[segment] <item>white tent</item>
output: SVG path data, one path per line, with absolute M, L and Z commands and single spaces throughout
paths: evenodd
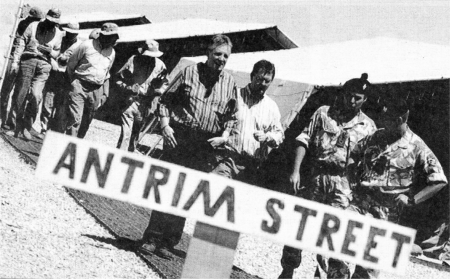
M 338 85 L 351 78 L 359 77 L 364 72 L 368 73 L 371 83 L 381 83 L 403 81 L 426 80 L 450 78 L 450 46 L 445 46 L 388 38 L 380 37 L 371 39 L 352 41 L 301 48 L 273 51 L 232 54 L 226 65 L 226 69 L 241 72 L 250 72 L 254 63 L 261 59 L 267 59 L 275 64 L 278 78 L 287 80 L 320 85 Z M 203 61 L 204 57 L 188 58 L 194 62 Z

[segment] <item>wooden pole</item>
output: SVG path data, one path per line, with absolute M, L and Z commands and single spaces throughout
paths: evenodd
M 24 0 L 20 0 L 20 1 L 17 14 L 15 20 L 12 31 L 10 35 L 10 42 L 6 53 L 5 54 L 5 60 L 4 62 L 0 80 L 0 89 L 2 88 L 5 75 L 6 75 L 6 70 L 10 61 L 11 57 L 10 59 L 11 52 L 15 38 L 16 33 L 20 17 L 22 12 Z

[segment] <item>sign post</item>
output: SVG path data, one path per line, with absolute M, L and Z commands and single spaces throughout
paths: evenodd
M 408 262 L 416 231 L 410 228 L 335 208 L 330 206 L 235 181 L 213 174 L 208 174 L 151 158 L 52 132 L 46 135 L 36 170 L 37 176 L 79 190 L 188 218 L 197 219 L 200 223 L 194 233 L 193 246 L 189 248 L 183 275 L 187 277 L 205 270 L 211 269 L 211 263 L 220 265 L 220 257 L 230 258 L 236 246 L 239 233 L 252 234 L 272 241 L 363 266 L 400 275 L 404 274 Z M 211 243 L 219 244 L 220 248 L 206 254 L 198 246 L 207 245 Z M 235 232 L 234 237 L 224 237 L 220 230 Z M 211 226 L 220 228 L 206 233 Z M 204 258 L 217 258 L 210 261 L 202 261 Z M 189 265 L 196 263 L 195 269 Z

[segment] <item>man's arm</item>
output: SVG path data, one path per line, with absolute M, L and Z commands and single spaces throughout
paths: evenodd
M 275 103 L 273 107 L 268 107 L 265 113 L 270 113 L 272 121 L 266 130 L 267 131 L 261 131 L 263 130 L 257 131 L 254 135 L 255 139 L 258 141 L 267 143 L 268 147 L 276 148 L 283 142 L 284 138 L 284 134 L 283 129 L 281 123 L 281 116 L 278 108 Z
M 74 51 L 72 55 L 69 59 L 68 64 L 66 70 L 70 83 L 71 82 L 73 81 L 74 77 L 75 70 L 78 65 L 80 61 L 84 56 L 86 51 L 86 45 L 87 44 L 83 43 L 77 47 Z
M 295 194 L 298 194 L 297 193 L 301 186 L 300 181 L 300 168 L 302 164 L 304 157 L 306 153 L 306 148 L 303 143 L 299 143 L 296 148 L 295 153 L 295 158 L 290 177 L 289 178 L 291 185 L 293 188 Z
M 158 110 L 160 118 L 160 122 L 162 134 L 167 143 L 171 147 L 175 147 L 177 144 L 174 131 L 170 126 L 170 114 L 171 112 L 170 107 L 177 104 L 176 100 L 177 98 L 178 92 L 182 86 L 184 77 L 183 71 L 179 73 L 172 81 L 166 91 L 161 97 L 159 105 L 159 110 Z
M 32 30 L 30 25 L 29 25 L 24 32 L 23 35 L 18 37 L 17 40 L 17 44 L 13 54 L 11 68 L 11 72 L 17 73 L 19 68 L 19 64 L 21 57 L 26 45 L 29 41 L 31 37 L 32 33 Z

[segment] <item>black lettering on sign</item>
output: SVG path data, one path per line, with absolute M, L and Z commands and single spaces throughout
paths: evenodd
M 360 230 L 363 226 L 363 223 L 357 222 L 358 221 L 349 220 L 345 237 L 341 251 L 341 253 L 352 256 L 353 256 L 357 255 L 355 251 L 349 250 L 349 245 L 354 242 L 355 242 L 356 238 L 354 234 L 353 233 L 354 228 L 359 228 Z
M 274 207 L 275 203 L 280 209 L 284 209 L 284 203 L 281 201 L 277 199 L 272 198 L 267 201 L 266 205 L 266 209 L 273 221 L 271 226 L 268 225 L 268 221 L 264 220 L 263 221 L 261 225 L 261 229 L 266 232 L 274 234 L 278 233 L 281 223 L 281 216 L 275 211 Z
M 411 238 L 408 236 L 393 232 L 391 238 L 397 241 L 397 245 L 395 253 L 394 258 L 392 265 L 395 268 L 397 266 L 399 257 L 403 246 L 403 244 L 408 244 L 411 242 Z
M 301 241 L 303 236 L 304 231 L 308 217 L 311 216 L 315 217 L 317 215 L 317 211 L 297 205 L 296 204 L 294 210 L 297 212 L 301 213 L 302 217 L 300 223 L 296 238 L 297 240 Z
M 370 254 L 371 249 L 376 248 L 377 246 L 377 241 L 376 243 L 375 238 L 377 235 L 381 236 L 385 236 L 386 232 L 386 230 L 384 229 L 380 229 L 375 227 L 371 227 L 369 233 L 368 240 L 365 248 L 364 253 L 363 259 L 374 263 L 378 263 L 378 258 L 371 255 Z
M 331 236 L 331 234 L 335 233 L 339 230 L 340 226 L 340 219 L 336 216 L 331 214 L 325 213 L 321 227 L 320 233 L 317 241 L 316 244 L 317 247 L 321 247 L 325 238 L 326 238 L 328 243 L 328 247 L 330 251 L 334 251 L 334 248 Z M 330 220 L 334 224 L 330 225 Z
M 156 203 L 160 204 L 161 203 L 160 199 L 160 195 L 158 187 L 166 184 L 168 180 L 170 174 L 170 170 L 159 166 L 152 165 L 150 168 L 149 173 L 144 190 L 143 197 L 143 198 L 147 199 L 149 195 L 151 188 L 154 188 L 155 199 Z M 156 174 L 160 173 L 164 176 L 160 179 L 156 179 Z
M 108 154 L 107 159 L 105 166 L 103 170 L 101 169 L 99 156 L 97 150 L 93 148 L 90 148 L 88 155 L 82 175 L 81 180 L 82 183 L 86 183 L 91 169 L 93 165 L 94 166 L 99 186 L 99 187 L 104 188 L 106 181 L 111 165 L 112 160 L 114 156 L 114 154 L 110 153 Z
M 69 143 L 66 148 L 62 155 L 53 171 L 53 172 L 56 176 L 61 168 L 65 168 L 69 170 L 69 178 L 72 179 L 74 178 L 75 169 L 76 157 L 76 153 L 77 147 L 75 143 Z M 68 164 L 65 162 L 68 156 L 69 158 L 69 162 Z
M 186 179 L 186 174 L 182 172 L 180 172 L 177 183 L 174 195 L 172 201 L 172 205 L 173 207 L 177 207 L 181 196 L 184 185 L 185 177 Z
M 234 213 L 234 200 L 235 202 L 234 193 L 234 189 L 228 185 L 211 208 L 210 203 L 210 191 L 209 182 L 205 180 L 201 180 L 198 186 L 192 195 L 185 204 L 183 208 L 185 210 L 189 210 L 201 194 L 203 194 L 204 207 L 204 211 L 205 215 L 213 217 L 220 207 L 224 202 L 227 202 L 227 221 L 233 223 L 235 222 Z
M 129 187 L 130 187 L 133 176 L 136 169 L 137 168 L 143 168 L 144 163 L 141 161 L 135 160 L 127 157 L 123 157 L 121 160 L 121 162 L 128 165 L 128 168 L 127 172 L 122 188 L 121 192 L 124 193 L 128 193 Z

